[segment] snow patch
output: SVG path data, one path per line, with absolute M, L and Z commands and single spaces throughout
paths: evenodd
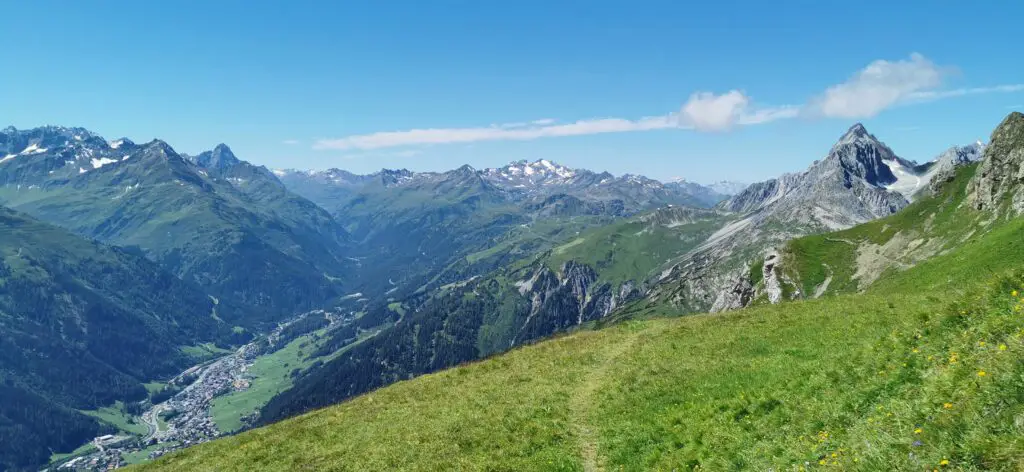
M 897 160 L 883 160 L 882 162 L 888 166 L 897 180 L 893 183 L 884 187 L 888 190 L 899 193 L 905 197 L 909 201 L 913 195 L 925 185 L 928 179 L 923 179 L 922 176 L 916 174 L 913 169 L 909 169 Z
M 119 139 L 114 141 L 109 144 L 110 148 L 114 149 L 118 149 L 119 148 L 124 144 L 124 140 L 123 139 Z
M 94 169 L 99 169 L 105 165 L 114 163 L 118 162 L 117 160 L 103 157 L 98 159 L 95 158 L 91 159 L 91 164 Z
M 0 163 L 2 163 L 8 161 L 12 159 L 17 156 L 14 154 L 9 154 L 0 159 Z
M 41 148 L 36 144 L 31 144 L 26 148 L 18 154 L 24 155 L 37 154 L 46 152 L 48 150 L 45 148 Z
M 79 174 L 83 174 L 87 172 L 87 170 L 81 167 L 79 169 Z

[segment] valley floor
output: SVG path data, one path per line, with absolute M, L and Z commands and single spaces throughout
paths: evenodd
M 328 327 L 300 336 L 268 352 L 258 340 L 242 347 L 221 357 L 198 364 L 180 373 L 173 381 L 186 386 L 167 400 L 153 405 L 137 416 L 126 413 L 122 403 L 96 411 L 84 411 L 117 428 L 119 432 L 111 437 L 96 438 L 70 454 L 54 455 L 50 460 L 60 469 L 80 469 L 100 470 L 141 463 L 185 447 L 203 443 L 244 428 L 255 413 L 275 395 L 291 386 L 293 370 L 307 368 L 316 359 L 306 354 L 313 351 L 325 333 L 347 319 L 331 315 Z M 158 391 L 167 384 L 157 382 L 146 385 L 153 391 Z M 269 334 L 271 338 L 279 337 L 287 322 Z M 376 333 L 368 332 L 360 340 Z
M 660 470 L 698 466 L 707 470 L 799 470 L 822 467 L 862 470 L 902 470 L 942 468 L 1014 470 L 1024 466 L 1024 382 L 1024 323 L 1021 278 L 997 280 L 977 296 L 971 287 L 901 296 L 861 294 L 756 308 L 725 314 L 626 322 L 606 329 L 581 332 L 515 350 L 508 354 L 387 387 L 345 403 L 164 457 L 142 470 Z

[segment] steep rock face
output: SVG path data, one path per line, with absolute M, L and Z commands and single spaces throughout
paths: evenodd
M 545 267 L 538 267 L 528 280 L 517 283 L 522 294 L 532 300 L 531 309 L 518 333 L 512 341 L 512 346 L 558 332 L 577 325 L 604 317 L 634 293 L 630 288 L 615 293 L 609 283 L 597 283 L 599 277 L 596 271 L 588 265 L 569 261 L 563 264 L 558 274 Z
M 680 307 L 697 311 L 711 309 L 717 311 L 741 307 L 749 303 L 753 295 L 747 271 L 750 261 L 763 259 L 770 249 L 794 237 L 845 228 L 891 214 L 910 204 L 906 196 L 890 188 L 902 180 L 896 171 L 919 168 L 916 164 L 900 158 L 858 123 L 841 136 L 825 158 L 812 164 L 805 172 L 784 175 L 776 179 L 750 185 L 743 191 L 719 205 L 720 209 L 736 213 L 737 219 L 709 237 L 707 241 L 682 258 L 662 276 L 651 292 L 651 297 L 668 300 Z
M 1006 210 L 1015 215 L 1024 214 L 1024 114 L 1014 111 L 1002 121 L 992 134 L 990 142 L 983 152 L 984 159 L 979 168 L 974 179 L 969 186 L 969 201 L 973 207 L 980 210 L 999 211 Z

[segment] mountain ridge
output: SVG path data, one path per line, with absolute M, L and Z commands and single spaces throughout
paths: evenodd
M 218 297 L 236 298 L 253 307 L 254 317 L 289 315 L 346 294 L 339 282 L 346 276 L 347 235 L 333 217 L 300 197 L 290 194 L 271 172 L 236 159 L 225 145 L 206 155 L 216 166 L 205 168 L 176 152 L 168 143 L 158 139 L 139 145 L 124 141 L 109 142 L 79 128 L 51 127 L 0 134 L 0 151 L 17 156 L 0 163 L 0 203 L 90 238 L 125 247 L 135 247 L 178 276 L 212 287 Z

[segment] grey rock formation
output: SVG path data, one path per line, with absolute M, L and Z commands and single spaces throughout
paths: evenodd
M 1009 211 L 1011 215 L 1024 215 L 1024 114 L 1013 112 L 992 133 L 990 142 L 984 151 L 984 159 L 969 187 L 969 201 L 976 209 L 994 211 Z
M 706 242 L 677 262 L 652 290 L 651 297 L 664 299 L 689 309 L 718 311 L 746 306 L 754 295 L 747 276 L 751 261 L 761 261 L 771 249 L 794 237 L 846 228 L 894 213 L 910 203 L 904 192 L 921 185 L 917 173 L 918 165 L 899 157 L 858 123 L 843 134 L 824 159 L 817 161 L 802 173 L 787 174 L 775 179 L 751 185 L 737 195 L 722 203 L 718 208 L 736 214 L 736 219 L 708 238 Z M 781 291 L 771 296 L 781 299 Z

